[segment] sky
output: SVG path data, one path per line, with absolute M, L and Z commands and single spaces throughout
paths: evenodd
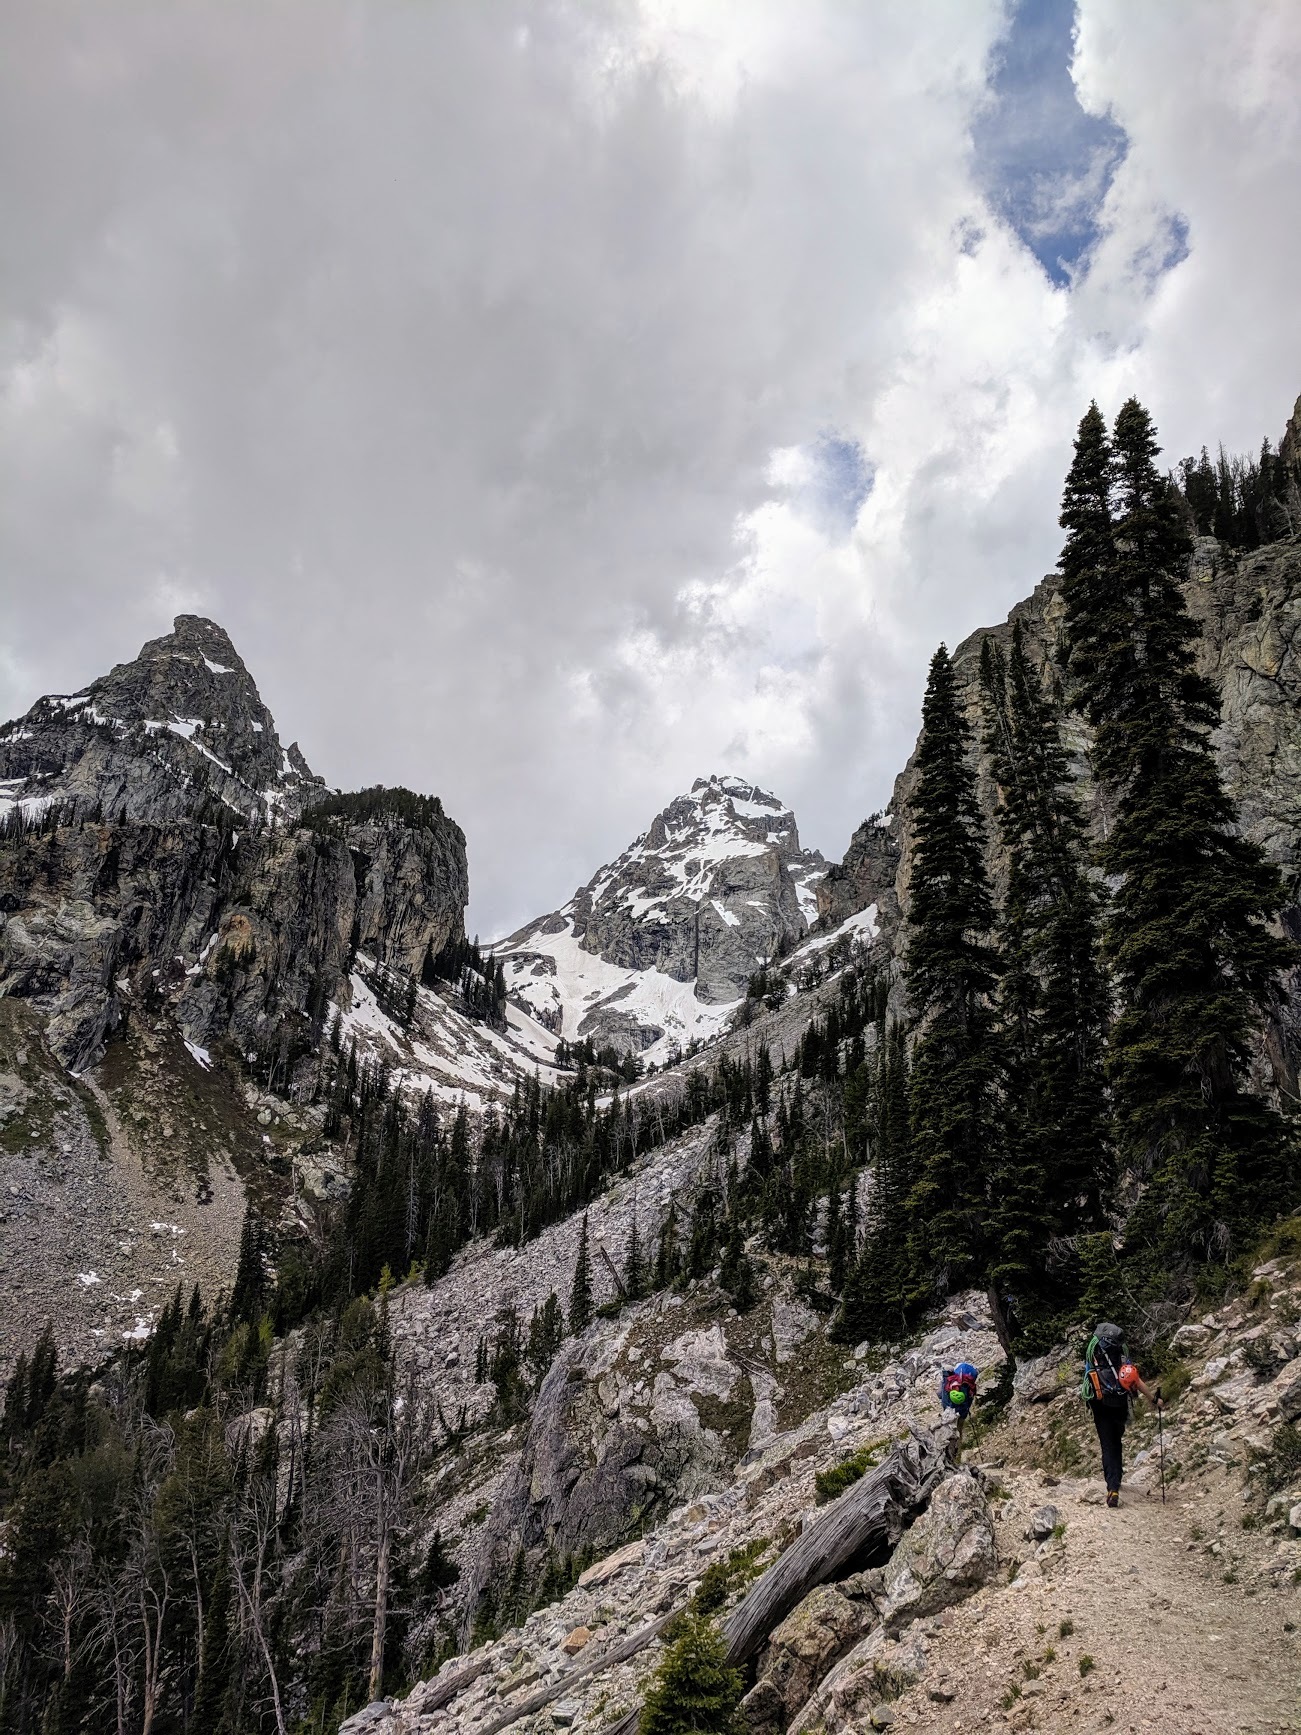
M 732 771 L 773 789 L 796 810 L 803 840 L 838 858 L 860 820 L 883 805 L 916 737 L 926 664 L 936 645 L 998 620 L 1056 561 L 1058 500 L 1075 427 L 1092 397 L 1110 414 L 1133 392 L 1152 409 L 1171 463 L 1205 443 L 1244 451 L 1279 435 L 1300 389 L 1301 10 L 1293 0 L 1020 0 L 881 0 L 0 0 L 0 717 L 21 714 L 41 692 L 73 692 L 190 611 L 220 620 L 254 674 L 282 732 L 333 785 L 401 784 L 440 796 L 469 838 L 472 930 L 494 936 L 560 904 L 699 775 Z

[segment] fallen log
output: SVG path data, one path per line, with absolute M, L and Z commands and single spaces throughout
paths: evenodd
M 722 1633 L 730 1665 L 745 1664 L 760 1648 L 777 1625 L 816 1587 L 843 1575 L 850 1562 L 867 1547 L 895 1546 L 913 1514 L 926 1504 L 932 1490 L 950 1466 L 955 1432 L 952 1428 L 933 1433 L 917 1429 L 892 1448 L 881 1465 L 867 1473 L 829 1506 L 758 1580 L 723 1625 Z
M 728 1662 L 734 1666 L 748 1662 L 760 1649 L 774 1629 L 813 1589 L 844 1574 L 847 1567 L 864 1549 L 895 1546 L 911 1518 L 926 1504 L 934 1488 L 953 1463 L 957 1442 L 956 1429 L 946 1428 L 932 1432 L 915 1428 L 892 1448 L 882 1464 L 867 1473 L 826 1509 L 759 1579 L 721 1627 Z M 639 1704 L 603 1731 L 601 1735 L 631 1735 L 642 1713 Z
M 668 1624 L 680 1610 L 675 1610 L 640 1628 L 590 1661 L 567 1672 L 557 1681 L 540 1690 L 476 1731 L 476 1735 L 496 1735 L 520 1719 L 533 1714 L 567 1693 L 583 1681 L 631 1657 L 650 1643 Z M 632 1714 L 640 1716 L 640 1708 Z M 429 1707 L 421 1706 L 422 1712 Z

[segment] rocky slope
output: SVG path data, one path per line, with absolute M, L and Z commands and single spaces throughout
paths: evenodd
M 800 940 L 817 914 L 817 885 L 827 866 L 818 852 L 802 848 L 794 815 L 774 796 L 734 776 L 698 778 L 690 792 L 672 801 L 617 860 L 598 871 L 562 909 L 519 930 L 500 946 L 512 1000 L 557 1033 L 571 1040 L 586 1038 L 659 1061 L 721 1029 L 754 971 Z
M 333 1009 L 364 1024 L 368 991 L 357 960 L 409 976 L 462 929 L 468 889 L 464 837 L 436 800 L 383 791 L 336 797 L 311 772 L 296 745 L 285 748 L 251 676 L 220 626 L 182 615 L 174 629 L 77 695 L 46 697 L 0 731 L 0 1003 L 7 1033 L 0 1081 L 0 1365 L 54 1318 L 65 1356 L 76 1361 L 156 1313 L 151 1221 L 169 1225 L 167 1281 L 200 1279 L 210 1296 L 230 1280 L 247 1190 L 275 1214 L 302 1168 L 320 1181 L 343 1166 L 320 1148 L 318 1116 L 303 1105 L 317 1071 L 312 1052 Z M 427 1021 L 442 1031 L 439 1076 L 456 1082 L 458 1052 L 475 1053 L 478 1029 L 432 995 Z M 507 1090 L 539 1061 L 537 1044 L 497 1057 Z M 248 1068 L 277 1094 L 264 1102 Z
M 413 825 L 382 808 L 334 811 L 296 746 L 284 749 L 251 677 L 224 632 L 212 622 L 181 615 L 174 630 L 77 696 L 39 699 L 25 717 L 0 729 L 0 794 L 8 817 L 0 857 L 0 993 L 20 993 L 48 1015 L 52 1043 L 74 1069 L 93 1063 L 122 1017 L 126 993 L 156 979 L 174 977 L 176 1016 L 187 1038 L 203 1046 L 230 1038 L 244 1053 L 276 1043 L 301 1044 L 301 1028 L 330 999 L 346 995 L 347 959 L 359 945 L 406 971 L 418 971 L 425 954 L 460 932 L 468 893 L 463 835 L 432 801 Z
M 1127 1439 L 1128 1474 L 1122 1512 L 1104 1509 L 1091 1423 L 1078 1395 L 1078 1348 L 1070 1345 L 1018 1370 L 1010 1404 L 979 1410 L 958 1467 L 940 1480 L 924 1511 L 880 1565 L 813 1589 L 773 1632 L 749 1673 L 745 1713 L 750 1729 L 843 1732 L 898 1724 L 923 1729 L 1168 1727 L 1170 1717 L 1214 1735 L 1295 1727 L 1301 1612 L 1301 1464 L 1287 1430 L 1301 1415 L 1301 1224 L 1293 1219 L 1280 1256 L 1258 1266 L 1248 1293 L 1176 1332 L 1163 1443 L 1149 1414 L 1137 1415 Z M 591 1517 L 590 1491 L 620 1474 L 622 1431 L 639 1421 L 646 1444 L 663 1446 L 671 1410 L 691 1440 L 715 1434 L 714 1454 L 673 1485 L 671 1510 L 646 1505 L 654 1477 L 638 1477 L 600 1503 L 607 1522 L 590 1540 L 611 1550 L 584 1571 L 573 1591 L 398 1699 L 378 1702 L 344 1724 L 348 1733 L 610 1727 L 640 1699 L 664 1649 L 653 1622 L 686 1604 L 717 1562 L 735 1605 L 753 1577 L 835 1509 L 818 1505 L 815 1476 L 863 1450 L 876 1457 L 936 1422 L 938 1369 L 964 1356 L 978 1364 L 987 1395 L 996 1383 L 1002 1356 L 979 1296 L 957 1297 L 914 1347 L 879 1360 L 826 1346 L 818 1319 L 785 1300 L 781 1273 L 751 1323 L 723 1312 L 702 1330 L 703 1294 L 658 1299 L 593 1327 L 552 1372 L 528 1427 L 505 1440 L 495 1479 L 466 1497 L 494 1500 L 486 1527 L 465 1511 L 478 1589 L 491 1580 L 502 1543 L 535 1551 L 578 1534 Z M 445 1282 L 444 1308 L 468 1287 L 470 1261 Z M 421 1341 L 405 1308 L 400 1338 L 411 1354 Z M 548 1491 L 557 1470 L 579 1512 Z M 802 1380 L 821 1363 L 824 1397 Z

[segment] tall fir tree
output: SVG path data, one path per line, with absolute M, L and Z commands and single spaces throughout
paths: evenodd
M 1159 449 L 1147 410 L 1131 398 L 1118 414 L 1110 443 L 1095 405 L 1083 419 L 1063 502 L 1062 523 L 1068 534 L 1061 558 L 1072 698 L 1094 729 L 1094 761 L 1110 823 L 1098 860 L 1115 888 L 1103 937 L 1119 1003 L 1108 1058 L 1120 1158 L 1142 1196 L 1130 1221 L 1131 1238 L 1145 1242 L 1162 1268 L 1185 1256 L 1219 1254 L 1295 1198 L 1296 1156 L 1284 1123 L 1247 1081 L 1252 1036 L 1293 952 L 1267 926 L 1284 901 L 1281 878 L 1257 845 L 1239 834 L 1234 806 L 1223 787 L 1210 736 L 1219 718 L 1219 691 L 1196 669 L 1197 628 L 1180 588 L 1190 548 L 1183 503 L 1154 463 Z
M 872 1187 L 869 1228 L 846 1277 L 841 1305 L 832 1331 L 837 1341 L 849 1342 L 904 1333 L 910 1283 L 910 1198 L 914 1177 L 911 1161 L 908 1060 L 905 1028 L 898 1020 L 892 1022 L 879 1047 L 873 1094 Z M 856 1182 L 851 1181 L 851 1200 Z
M 997 824 L 1007 863 L 1007 886 L 999 917 L 1000 970 L 997 1047 L 1000 1070 L 1000 1134 L 990 1202 L 990 1282 L 1000 1302 L 1012 1295 L 1018 1325 L 1051 1335 L 1053 1310 L 1069 1304 L 1078 1286 L 1063 1250 L 1068 1238 L 1099 1225 L 1111 1188 L 1103 1063 L 1108 994 L 1098 955 L 1099 898 L 1087 867 L 1087 837 L 1054 709 L 1028 657 L 1018 622 L 1008 655 L 992 637 L 982 643 L 981 672 L 986 744 L 999 794 Z
M 588 1232 L 588 1219 L 585 1211 L 583 1216 L 569 1302 L 568 1321 L 570 1333 L 576 1336 L 582 1333 L 592 1318 L 593 1304 Z
M 998 961 L 989 937 L 995 919 L 984 859 L 984 830 L 970 755 L 973 734 L 959 699 L 954 668 L 943 644 L 932 659 L 923 709 L 923 731 L 917 754 L 917 783 L 910 802 L 914 855 L 907 920 L 906 968 L 915 1037 L 911 1073 L 911 1157 L 916 1173 L 911 1191 L 910 1292 L 916 1305 L 983 1275 L 988 1257 L 988 1194 L 994 1129 L 993 999 Z

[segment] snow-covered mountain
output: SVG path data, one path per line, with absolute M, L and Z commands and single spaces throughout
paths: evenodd
M 79 817 L 161 824 L 190 816 L 206 793 L 246 818 L 296 818 L 307 800 L 323 793 L 324 783 L 311 772 L 296 743 L 284 748 L 252 677 L 223 628 L 198 616 L 177 616 L 173 632 L 146 644 L 133 662 L 120 664 L 76 694 L 43 696 L 23 718 L 0 726 L 0 815 L 19 806 L 28 818 L 39 817 L 52 803 Z
M 736 776 L 713 775 L 672 801 L 615 861 L 599 870 L 561 910 L 526 925 L 498 946 L 512 1003 L 567 1040 L 588 1038 L 661 1063 L 694 1040 L 704 1041 L 725 1025 L 755 971 L 802 938 L 817 915 L 816 887 L 827 868 L 821 853 L 801 847 L 795 816 L 776 796 Z

